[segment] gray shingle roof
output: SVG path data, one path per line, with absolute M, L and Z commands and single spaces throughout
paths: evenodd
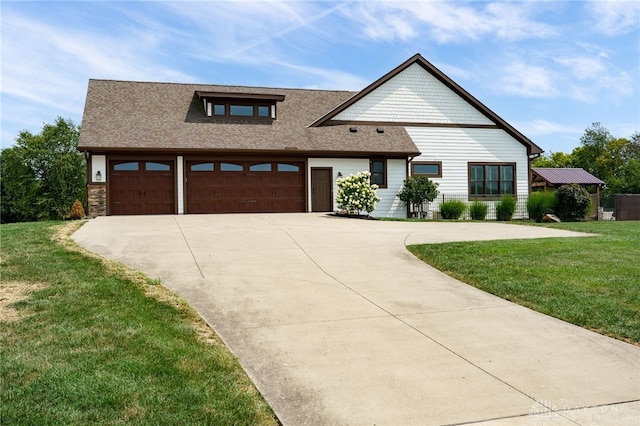
M 386 126 L 384 133 L 378 133 L 375 126 L 359 125 L 356 133 L 350 132 L 347 125 L 326 126 L 310 128 L 308 125 L 355 94 L 353 92 L 320 90 L 288 89 L 189 84 L 134 82 L 106 80 L 90 80 L 86 100 L 78 149 L 92 151 L 172 151 L 249 152 L 272 153 L 291 152 L 335 155 L 380 154 L 404 156 L 419 154 L 418 149 L 403 127 Z M 277 120 L 267 123 L 249 119 L 240 121 L 223 121 L 206 117 L 196 91 L 285 95 L 285 100 L 277 103 Z
M 577 184 L 592 184 L 601 185 L 606 183 L 581 168 L 532 168 L 532 172 L 536 174 L 541 178 L 550 184 L 559 185 L 576 183 Z

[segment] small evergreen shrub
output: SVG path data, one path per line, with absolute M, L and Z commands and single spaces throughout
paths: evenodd
M 344 178 L 337 179 L 338 193 L 336 199 L 337 204 L 339 208 L 344 210 L 349 214 L 357 213 L 359 215 L 361 210 L 369 213 L 375 209 L 375 205 L 380 199 L 376 194 L 378 186 L 370 183 L 370 172 L 366 171 L 362 171 Z
M 457 200 L 449 200 L 441 203 L 440 206 L 440 212 L 443 219 L 451 219 L 458 220 L 466 210 L 467 206 L 464 202 Z
M 73 204 L 71 209 L 70 216 L 71 219 L 81 219 L 86 216 L 85 211 L 81 202 L 77 199 L 76 200 Z
M 470 215 L 472 220 L 485 220 L 488 210 L 488 206 L 485 202 L 475 201 L 469 206 Z
M 510 221 L 515 211 L 517 200 L 512 196 L 503 196 L 500 200 L 496 205 L 496 215 L 498 221 Z
M 591 198 L 589 194 L 582 186 L 575 184 L 563 185 L 555 193 L 557 202 L 556 211 L 556 215 L 563 221 L 575 222 L 578 221 L 584 221 L 591 204 Z
M 527 209 L 529 217 L 537 222 L 541 222 L 545 215 L 555 212 L 556 196 L 554 192 L 532 192 L 527 199 Z

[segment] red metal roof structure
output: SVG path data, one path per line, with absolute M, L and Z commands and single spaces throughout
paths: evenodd
M 581 168 L 532 168 L 533 182 L 538 182 L 543 181 L 552 186 L 568 184 L 593 185 L 603 185 L 606 183 Z

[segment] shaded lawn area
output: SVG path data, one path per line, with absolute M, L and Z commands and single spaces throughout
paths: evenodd
M 561 229 L 600 234 L 598 236 L 574 238 L 553 238 L 530 240 L 511 240 L 414 245 L 407 248 L 422 260 L 453 277 L 490 293 L 541 312 L 618 339 L 640 345 L 640 222 L 598 222 L 567 223 L 542 225 Z
M 277 425 L 276 419 L 235 358 L 188 305 L 157 283 L 120 265 L 84 253 L 67 238 L 75 223 L 44 223 L 2 224 L 1 266 L 3 299 L 22 291 L 27 292 L 9 306 L 0 306 L 0 355 L 1 385 L 0 423 L 16 425 L 61 424 L 200 424 Z M 55 234 L 63 244 L 52 241 Z

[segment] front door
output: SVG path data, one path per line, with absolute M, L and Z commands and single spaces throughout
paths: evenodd
M 312 207 L 312 212 L 329 212 L 333 210 L 332 181 L 332 168 L 311 168 L 311 177 Z

